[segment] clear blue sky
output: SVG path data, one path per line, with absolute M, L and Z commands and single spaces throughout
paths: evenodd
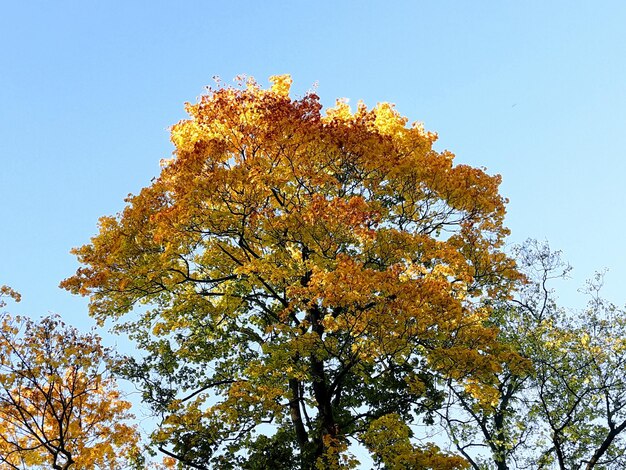
M 621 285 L 626 276 L 624 204 L 626 196 L 626 2 L 620 1 L 327 1 L 77 1 L 4 1 L 0 10 L 0 199 L 2 203 L 0 239 L 0 284 L 9 284 L 23 293 L 24 301 L 10 310 L 37 316 L 53 310 L 80 327 L 89 325 L 84 301 L 56 288 L 60 280 L 72 274 L 77 265 L 68 250 L 95 235 L 97 217 L 119 211 L 128 192 L 136 192 L 159 172 L 158 161 L 171 153 L 167 127 L 184 117 L 183 102 L 195 101 L 216 74 L 228 83 L 237 74 L 252 75 L 264 84 L 272 74 L 292 73 L 296 96 L 316 84 L 325 105 L 340 96 L 372 105 L 379 101 L 393 101 L 402 113 L 440 134 L 439 148 L 454 151 L 458 161 L 484 167 L 503 176 L 502 193 L 509 198 L 508 223 L 516 242 L 531 237 L 549 240 L 553 247 L 561 248 L 575 268 L 573 284 L 560 295 L 575 304 L 574 290 L 597 268 L 610 267 L 607 293 L 620 305 L 626 300 Z

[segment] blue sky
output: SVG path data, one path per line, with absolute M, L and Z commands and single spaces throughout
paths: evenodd
M 503 176 L 502 193 L 510 199 L 507 222 L 514 242 L 530 237 L 549 240 L 575 267 L 573 280 L 560 293 L 566 303 L 581 304 L 575 289 L 598 268 L 608 267 L 607 294 L 620 305 L 626 301 L 620 281 L 626 277 L 626 253 L 623 247 L 626 158 L 626 3 L 621 1 L 353 1 L 286 2 L 270 1 L 114 1 L 1 2 L 0 37 L 2 44 L 0 75 L 0 199 L 2 203 L 0 239 L 0 284 L 9 284 L 24 294 L 24 301 L 10 310 L 37 316 L 52 311 L 81 327 L 87 327 L 86 302 L 56 288 L 78 266 L 68 251 L 95 235 L 97 218 L 121 210 L 124 196 L 150 183 L 159 170 L 158 161 L 171 153 L 167 127 L 184 117 L 183 102 L 195 101 L 216 74 L 227 84 L 238 74 L 252 75 L 264 84 L 272 74 L 291 73 L 294 79 L 293 95 L 301 95 L 314 85 L 327 106 L 340 96 L 374 105 L 381 100 L 396 103 L 400 112 L 439 134 L 438 148 L 456 152 L 458 161 L 486 168 Z

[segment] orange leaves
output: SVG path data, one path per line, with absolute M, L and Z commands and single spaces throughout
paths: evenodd
M 332 226 L 343 227 L 360 236 L 373 236 L 375 232 L 374 228 L 380 219 L 377 205 L 365 200 L 362 196 L 353 196 L 348 199 L 340 198 L 336 198 L 328 199 L 319 193 L 312 196 L 308 210 L 302 212 L 302 220 L 306 223 L 312 225 L 319 221 L 326 226 L 328 231 L 332 233 Z

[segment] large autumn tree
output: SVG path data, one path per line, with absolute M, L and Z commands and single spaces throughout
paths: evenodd
M 478 300 L 489 294 L 505 295 L 517 274 L 511 261 L 499 250 L 508 231 L 502 226 L 506 202 L 498 193 L 500 178 L 466 165 L 453 165 L 453 154 L 432 149 L 436 136 L 413 124 L 385 102 L 370 110 L 360 103 L 354 112 L 343 100 L 322 114 L 319 98 L 311 92 L 296 100 L 289 97 L 291 78 L 277 75 L 266 90 L 251 80 L 214 90 L 186 109 L 191 117 L 173 126 L 174 159 L 163 162 L 162 174 L 136 196 L 130 196 L 122 213 L 100 219 L 99 234 L 75 252 L 83 266 L 62 285 L 73 292 L 90 296 L 90 313 L 100 321 L 121 319 L 116 328 L 129 334 L 146 353 L 127 364 L 125 373 L 142 387 L 145 399 L 163 419 L 152 438 L 155 446 L 187 468 L 319 468 L 349 467 L 356 464 L 348 449 L 355 441 L 367 447 L 375 461 L 391 469 L 465 467 L 465 461 L 419 439 L 409 426 L 443 398 L 433 388 L 433 377 L 451 377 L 481 401 L 494 400 L 495 389 L 485 384 L 508 353 L 495 342 L 496 331 L 486 326 L 491 310 Z
M 113 360 L 111 352 L 102 346 L 99 337 L 92 333 L 81 334 L 75 329 L 65 325 L 57 316 L 47 317 L 35 322 L 27 318 L 3 313 L 0 317 L 0 469 L 38 469 L 75 470 L 129 468 L 137 454 L 138 435 L 134 426 L 128 424 L 130 403 L 123 399 L 114 379 L 107 370 Z M 19 300 L 19 294 L 3 285 L 0 289 L 0 308 L 4 306 L 3 295 Z

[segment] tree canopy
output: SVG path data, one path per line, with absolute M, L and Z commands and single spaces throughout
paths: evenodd
M 100 338 L 94 334 L 81 334 L 76 329 L 66 326 L 57 316 L 47 317 L 38 322 L 4 313 L 0 317 L 0 467 L 8 469 L 109 469 L 128 468 L 137 453 L 138 434 L 134 426 L 128 423 L 130 403 L 123 398 L 109 369 L 112 357 L 109 351 L 101 346 Z M 19 300 L 19 294 L 5 286 L 0 289 L 0 307 L 5 305 L 1 295 L 8 295 Z
M 274 76 L 269 90 L 248 79 L 236 87 L 219 87 L 186 108 L 190 118 L 171 127 L 174 157 L 164 162 L 161 175 L 137 195 L 130 195 L 122 213 L 100 219 L 98 234 L 87 245 L 73 250 L 83 267 L 61 284 L 68 290 L 90 297 L 90 313 L 102 322 L 111 319 L 136 342 L 145 355 L 128 361 L 124 373 L 142 387 L 144 398 L 163 419 L 151 438 L 156 447 L 188 468 L 265 468 L 270 461 L 274 468 L 350 468 L 357 464 L 348 447 L 357 441 L 385 468 L 465 468 L 467 461 L 415 436 L 410 425 L 431 415 L 444 397 L 434 384 L 441 376 L 453 380 L 478 403 L 492 403 L 498 394 L 493 377 L 516 354 L 497 341 L 497 329 L 489 324 L 493 311 L 485 297 L 507 297 L 519 275 L 513 262 L 503 253 L 505 200 L 498 192 L 500 178 L 475 167 L 453 164 L 454 154 L 434 150 L 435 135 L 412 123 L 385 102 L 370 109 L 360 102 L 354 111 L 342 99 L 324 113 L 315 92 L 292 100 L 290 76 Z

